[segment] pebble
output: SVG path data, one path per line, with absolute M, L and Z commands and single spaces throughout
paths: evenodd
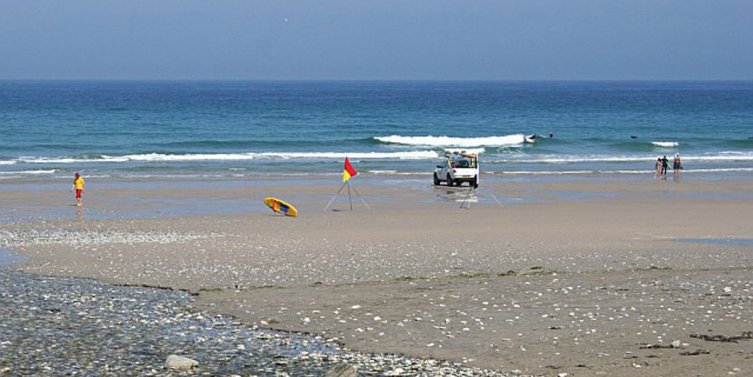
M 4 231 L 0 236 L 0 247 L 25 247 L 43 245 L 64 245 L 75 248 L 88 247 L 113 243 L 126 244 L 140 244 L 144 243 L 159 244 L 165 244 L 224 237 L 219 234 L 203 234 L 168 232 L 132 232 L 110 231 L 76 231 L 51 229 L 47 230 Z
M 183 356 L 175 355 L 169 355 L 166 360 L 165 365 L 166 369 L 183 370 L 190 370 L 199 366 L 199 362 L 195 360 Z
M 343 363 L 334 366 L 328 371 L 325 377 L 354 377 L 358 374 L 358 369 L 356 366 Z
M 0 374 L 46 376 L 75 375 L 121 376 L 126 375 L 151 376 L 181 376 L 189 373 L 198 375 L 309 376 L 351 377 L 361 373 L 365 375 L 378 375 L 388 371 L 410 371 L 410 375 L 437 376 L 519 376 L 519 374 L 463 367 L 444 361 L 414 358 L 390 354 L 364 354 L 342 348 L 339 344 L 306 334 L 280 333 L 243 326 L 230 318 L 192 309 L 190 294 L 180 291 L 140 287 L 114 286 L 88 279 L 41 276 L 24 273 L 7 267 L 0 267 L 0 363 Z

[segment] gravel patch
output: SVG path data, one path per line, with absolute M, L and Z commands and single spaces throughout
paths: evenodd
M 79 231 L 63 230 L 38 230 L 33 229 L 22 231 L 0 231 L 0 247 L 24 247 L 44 245 L 62 245 L 76 248 L 81 247 L 88 247 L 106 244 L 142 244 L 146 243 L 162 245 L 171 243 L 184 242 L 223 237 L 219 234 L 205 234 L 170 232 L 133 232 L 111 231 L 93 231 L 83 230 Z
M 499 372 L 462 367 L 452 363 L 428 359 L 418 359 L 386 354 L 368 354 L 353 352 L 318 337 L 302 334 L 274 332 L 244 326 L 230 318 L 196 310 L 191 305 L 191 296 L 185 292 L 151 288 L 114 286 L 87 279 L 49 277 L 26 274 L 7 267 L 0 267 L 0 375 L 24 375 L 57 376 L 61 375 L 110 376 L 136 375 L 143 376 L 206 375 L 281 376 L 322 376 L 343 366 L 356 367 L 360 376 L 387 375 L 432 376 L 510 376 Z M 198 361 L 198 367 L 183 371 L 165 368 L 165 362 L 169 355 L 178 355 Z

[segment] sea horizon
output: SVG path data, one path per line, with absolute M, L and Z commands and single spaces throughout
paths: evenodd
M 0 82 L 132 82 L 136 83 L 143 82 L 154 82 L 158 83 L 171 82 L 184 82 L 188 83 L 197 82 L 216 82 L 220 83 L 235 82 L 255 82 L 268 83 L 272 82 L 309 83 L 337 82 L 350 83 L 387 83 L 391 82 L 406 83 L 433 83 L 538 83 L 579 83 L 691 83 L 695 82 L 702 83 L 712 83 L 716 82 L 723 83 L 748 83 L 753 82 L 753 78 L 738 78 L 734 79 L 714 78 L 498 78 L 463 78 L 457 79 L 431 78 L 305 78 L 0 78 Z

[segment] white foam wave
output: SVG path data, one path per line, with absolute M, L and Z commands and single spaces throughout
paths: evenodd
M 463 152 L 471 154 L 475 154 L 479 155 L 483 153 L 485 153 L 485 148 L 465 148 L 461 149 L 457 148 L 445 148 L 444 150 L 447 152 Z
M 1 175 L 36 175 L 53 174 L 57 171 L 55 169 L 52 169 L 48 170 L 34 170 L 12 171 L 8 171 L 0 172 Z
M 521 171 L 494 171 L 489 173 L 493 175 L 521 175 L 525 176 L 550 175 L 588 175 L 611 174 L 638 175 L 652 175 L 656 172 L 652 169 L 646 169 L 644 170 L 574 170 L 552 171 L 543 170 Z M 682 174 L 691 173 L 716 173 L 739 172 L 753 172 L 753 168 L 710 168 L 706 169 L 684 169 Z
M 566 170 L 564 171 L 512 171 L 492 172 L 492 175 L 551 175 L 555 176 L 560 175 L 590 175 L 613 174 L 642 174 L 649 175 L 654 174 L 654 170 Z
M 340 159 L 347 157 L 353 159 L 391 159 L 408 160 L 435 159 L 440 156 L 434 151 L 408 151 L 404 152 L 369 152 L 353 153 L 331 152 L 311 152 L 289 153 L 280 153 L 274 152 L 260 153 L 258 157 L 277 158 L 300 158 L 304 159 L 311 158 Z
M 338 152 L 274 152 L 252 153 L 212 154 L 162 154 L 156 153 L 115 156 L 102 155 L 98 158 L 74 158 L 66 157 L 56 158 L 38 157 L 27 157 L 18 159 L 24 163 L 37 164 L 63 164 L 86 163 L 119 163 L 132 161 L 139 162 L 160 162 L 164 161 L 175 162 L 198 161 L 238 161 L 260 159 L 343 159 L 347 157 L 354 159 L 388 159 L 409 160 L 432 159 L 439 158 L 436 151 L 406 151 L 404 152 L 356 152 L 352 153 Z
M 62 157 L 53 158 L 45 157 L 22 157 L 15 161 L 20 163 L 35 164 L 71 164 L 94 163 L 159 162 L 222 161 L 267 160 L 334 160 L 348 158 L 360 160 L 430 160 L 439 158 L 440 152 L 432 150 L 416 150 L 412 151 L 378 152 L 273 152 L 218 154 L 162 154 L 156 153 L 115 156 L 104 155 L 84 158 Z M 642 154 L 638 155 L 570 155 L 484 154 L 483 164 L 560 164 L 583 163 L 650 163 L 656 161 L 657 155 Z M 753 162 L 753 152 L 720 152 L 707 155 L 685 155 L 681 156 L 684 162 Z M 445 148 L 449 151 L 464 150 L 471 153 L 486 153 L 485 148 Z
M 1 162 L 0 160 L 0 165 L 12 165 L 16 163 L 16 161 L 10 160 L 2 160 Z
M 224 154 L 168 154 L 150 153 L 148 154 L 139 154 L 113 157 L 111 156 L 101 156 L 108 161 L 120 162 L 131 161 L 148 162 L 173 161 L 177 162 L 188 161 L 214 161 L 237 160 L 250 160 L 257 157 L 252 153 Z
M 678 147 L 679 143 L 678 142 L 664 141 L 652 141 L 651 144 L 658 147 L 667 148 L 671 148 Z
M 722 155 L 694 156 L 681 156 L 683 161 L 753 161 L 753 153 L 748 153 L 744 154 L 739 154 Z
M 522 134 L 510 134 L 512 135 L 471 138 L 441 136 L 403 136 L 397 135 L 374 137 L 374 139 L 384 143 L 427 146 L 438 147 L 453 147 L 457 148 L 462 147 L 504 146 L 511 146 L 525 143 L 525 136 Z
M 577 175 L 598 174 L 598 172 L 587 170 L 573 170 L 569 171 L 509 171 L 491 172 L 492 175 Z
M 486 163 L 509 164 L 566 164 L 571 163 L 600 162 L 623 163 L 648 162 L 655 162 L 658 156 L 639 155 L 635 156 L 617 155 L 612 156 L 608 155 L 575 155 L 569 156 L 555 155 L 551 155 L 535 157 L 527 155 L 521 155 L 510 158 L 495 158 L 483 160 Z M 742 162 L 753 161 L 753 153 L 736 153 L 734 154 L 698 155 L 690 156 L 681 156 L 683 161 L 709 162 L 726 162 L 733 161 Z M 671 159 L 672 155 L 667 157 Z
M 572 163 L 595 162 L 613 162 L 617 163 L 622 162 L 632 162 L 655 161 L 656 157 L 638 156 L 611 156 L 589 155 L 584 155 L 564 156 L 558 155 L 556 156 L 542 156 L 538 157 L 526 156 L 521 156 L 517 158 L 501 159 L 489 159 L 484 162 L 489 163 L 512 164 L 565 164 Z
M 38 157 L 22 157 L 17 160 L 24 163 L 35 164 L 71 164 L 75 163 L 98 162 L 108 162 L 108 160 L 101 158 L 93 159 L 95 158 L 66 158 L 62 157 L 58 158 Z
M 753 172 L 753 168 L 710 168 L 708 169 L 682 169 L 683 173 L 704 173 L 725 172 Z

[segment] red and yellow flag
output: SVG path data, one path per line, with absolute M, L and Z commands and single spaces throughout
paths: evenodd
M 352 178 L 354 176 L 358 174 L 358 173 L 353 167 L 350 163 L 348 158 L 346 157 L 345 159 L 343 175 L 342 181 L 345 182 Z

